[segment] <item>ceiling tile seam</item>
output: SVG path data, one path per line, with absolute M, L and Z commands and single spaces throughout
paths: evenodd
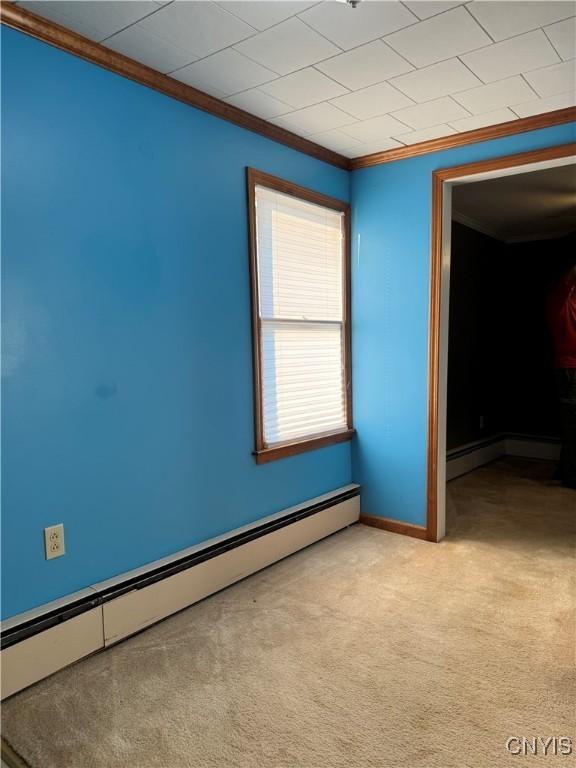
M 187 67 L 196 62 L 201 60 L 194 52 L 183 48 L 179 45 L 175 45 L 162 38 L 155 33 L 148 30 L 147 33 L 157 39 L 161 43 L 168 45 L 170 50 L 180 50 L 195 57 L 195 58 L 178 68 L 179 69 Z M 139 22 L 134 22 L 136 23 L 130 25 L 130 26 L 116 32 L 101 43 L 99 44 L 103 45 L 110 50 L 126 55 L 128 55 L 109 47 L 110 46 L 106 44 L 118 35 L 133 27 L 139 26 Z M 161 74 L 169 75 L 173 72 L 178 70 L 170 70 L 165 72 L 161 72 Z M 151 66 L 147 64 L 143 64 L 146 66 Z M 151 67 L 154 69 L 156 67 Z
M 468 54 L 462 53 L 464 54 L 460 54 L 456 57 L 461 64 L 475 77 L 481 81 L 484 85 L 489 84 L 481 76 L 475 73 L 465 61 L 463 61 L 461 57 Z M 453 91 L 457 93 L 461 91 Z M 506 78 L 501 78 L 504 79 Z M 479 87 L 481 86 L 476 86 Z M 466 89 L 469 90 L 471 89 Z
M 492 44 L 492 43 L 480 46 L 476 48 L 465 51 L 458 54 L 454 54 L 444 59 L 433 61 L 421 67 L 419 67 L 411 62 L 407 57 L 402 55 L 395 49 L 391 43 L 387 42 L 386 37 L 389 37 L 389 34 L 385 37 L 379 39 L 386 43 L 391 49 L 412 66 L 415 71 L 419 71 L 433 65 L 445 62 L 455 58 L 455 56 L 460 56 L 480 50 L 489 48 Z
M 134 21 L 122 28 L 117 30 L 111 34 L 100 40 L 95 42 L 103 44 L 112 37 L 123 32 L 132 27 L 137 25 L 144 20 L 164 10 L 171 5 L 174 0 L 162 6 L 158 6 L 152 11 L 148 13 Z
M 520 73 L 519 77 L 520 76 L 531 91 L 535 94 L 535 98 L 539 100 L 539 99 L 543 99 L 545 97 L 542 97 L 536 92 L 534 87 L 529 83 L 524 75 L 524 73 Z M 526 102 L 521 102 L 524 103 L 528 103 Z
M 459 107 L 465 110 L 468 114 L 467 116 L 473 117 L 475 115 L 453 98 L 451 94 L 446 96 L 438 97 L 438 99 L 433 99 L 427 102 L 423 102 L 416 105 L 417 106 L 424 106 L 432 103 L 432 101 L 443 99 L 449 99 L 453 103 L 455 107 Z M 411 128 L 412 131 L 429 129 L 439 125 L 447 124 L 447 121 L 443 120 L 439 122 L 420 128 Z M 410 106 L 396 111 L 396 115 L 393 111 L 390 115 L 401 122 L 405 122 L 397 117 L 397 112 L 401 112 L 405 109 L 410 109 Z M 466 119 L 464 117 L 460 119 Z
M 568 20 L 576 17 L 576 12 L 565 18 L 557 20 L 559 21 L 549 23 L 544 26 L 538 25 L 529 29 L 522 30 L 522 31 L 511 35 L 498 41 L 494 40 L 493 44 L 498 44 L 507 42 L 515 39 L 522 36 L 541 30 L 545 32 L 545 28 L 552 26 L 563 21 L 568 21 Z M 572 0 L 560 0 L 560 2 L 572 2 Z M 497 0 L 483 0 L 488 2 L 499 1 Z M 531 2 L 534 0 L 527 0 L 527 2 Z M 487 31 L 486 34 L 490 34 Z M 489 47 L 488 45 L 484 47 Z M 476 21 L 475 17 L 473 17 Z M 548 35 L 545 36 L 548 37 Z
M 337 98 L 350 95 L 357 92 L 346 89 L 348 92 L 336 97 L 334 96 L 314 102 L 303 107 L 295 107 L 289 104 L 283 99 L 260 90 L 261 86 L 267 85 L 276 81 L 305 70 L 315 68 L 312 64 L 308 66 L 272 80 L 262 83 L 257 86 L 253 86 L 234 93 L 226 97 L 227 98 L 240 95 L 254 90 L 258 90 L 263 94 L 277 100 L 288 107 L 290 111 L 296 111 L 319 104 L 328 103 Z M 334 84 L 346 88 L 331 77 L 317 70 L 315 70 L 332 81 Z M 283 115 L 278 115 L 274 117 L 279 117 Z M 342 108 L 338 107 L 343 112 Z
M 488 31 L 477 18 L 473 14 L 468 6 L 472 3 L 464 3 L 463 7 L 471 18 L 485 33 L 490 39 L 493 43 L 497 42 Z
M 216 51 L 208 56 L 193 61 L 187 64 L 170 71 L 167 74 L 172 77 L 180 71 L 194 64 L 197 64 L 223 52 L 229 50 L 233 50 L 238 55 L 266 70 L 274 76 L 269 79 L 258 84 L 258 86 L 267 84 L 276 81 L 279 77 L 277 72 L 269 67 L 257 62 L 255 62 L 247 56 L 239 51 L 230 47 L 232 46 L 228 46 L 223 49 Z M 229 96 L 237 95 L 238 91 L 233 93 L 227 95 Z M 250 90 L 250 87 L 243 90 Z
M 241 95 L 255 91 L 266 97 L 276 100 L 287 108 L 287 112 L 276 115 L 273 117 L 281 117 L 297 110 L 283 100 L 275 96 L 272 96 L 264 91 L 261 90 L 261 85 L 265 85 L 268 83 L 263 83 L 259 85 L 250 87 L 241 91 L 230 94 L 223 99 L 228 100 Z M 275 80 L 271 80 L 270 82 L 275 82 Z
M 314 28 L 303 19 L 297 14 L 292 18 L 296 18 L 309 29 L 309 30 L 323 38 L 327 42 L 339 49 L 341 53 L 347 52 L 342 47 L 332 40 L 331 40 L 318 30 Z M 334 55 L 340 55 L 339 53 Z M 310 10 L 309 8 L 305 10 Z
M 452 6 L 429 16 L 423 19 L 418 18 L 418 22 L 423 22 L 429 20 L 427 19 L 436 18 L 447 13 L 448 13 L 456 8 L 461 6 L 465 6 L 466 4 L 465 0 L 464 0 L 456 6 Z M 402 5 L 406 6 L 406 2 L 399 0 Z M 422 2 L 426 2 L 426 0 L 421 0 Z M 414 11 L 411 11 L 415 16 Z
M 237 19 L 247 24 L 252 25 L 240 16 L 233 12 L 235 11 L 223 7 L 223 2 L 216 0 L 214 4 L 218 5 L 221 9 L 226 11 Z M 266 32 L 269 29 L 271 29 L 288 20 L 296 17 L 298 13 L 294 13 L 269 26 L 262 30 L 257 30 L 258 33 Z M 322 0 L 319 1 L 310 6 L 307 10 L 311 8 L 321 4 Z M 245 39 L 250 39 L 249 37 Z M 241 0 L 238 1 L 241 2 Z

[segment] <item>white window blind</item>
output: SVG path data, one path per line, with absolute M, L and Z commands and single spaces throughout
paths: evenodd
M 256 185 L 256 233 L 259 306 L 262 415 L 264 443 L 268 446 L 347 429 L 345 354 L 344 279 L 345 257 L 345 220 L 342 212 Z

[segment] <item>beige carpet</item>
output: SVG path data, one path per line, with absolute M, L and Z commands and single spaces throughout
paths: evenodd
M 82 662 L 8 700 L 3 709 L 4 736 L 36 768 L 365 768 L 488 768 L 529 765 L 568 765 L 569 758 L 508 756 L 504 746 L 508 736 L 575 736 L 573 672 L 575 641 L 574 547 L 576 494 L 553 485 L 550 465 L 508 458 L 449 484 L 450 536 L 439 546 L 357 525 L 331 537 L 107 651 Z

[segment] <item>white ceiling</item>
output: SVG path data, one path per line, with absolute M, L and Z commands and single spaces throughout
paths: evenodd
M 355 9 L 343 2 L 309 2 L 274 0 L 219 2 L 180 0 L 162 2 L 127 0 L 32 1 L 17 4 L 182 81 L 347 156 L 354 157 L 575 105 L 576 3 L 571 0 L 475 0 L 468 2 L 425 0 L 385 1 L 365 0 Z
M 576 163 L 547 169 L 512 175 L 495 179 L 455 185 L 452 193 L 453 219 L 505 242 L 513 242 L 560 237 L 576 231 Z

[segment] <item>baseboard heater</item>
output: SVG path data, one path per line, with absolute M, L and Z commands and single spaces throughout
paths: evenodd
M 494 460 L 502 456 L 513 456 L 546 460 L 557 460 L 560 452 L 560 441 L 556 438 L 513 433 L 501 433 L 482 440 L 447 451 L 446 476 L 447 481 L 454 479 Z
M 3 622 L 1 645 L 2 679 L 2 699 L 87 655 L 111 645 L 192 604 L 333 533 L 358 521 L 360 508 L 359 485 L 349 485 L 199 545 L 83 590 L 80 597 L 47 605 Z

